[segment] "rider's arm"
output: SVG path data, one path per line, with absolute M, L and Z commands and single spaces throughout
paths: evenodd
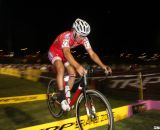
M 99 57 L 93 50 L 91 46 L 88 38 L 87 37 L 84 39 L 84 43 L 83 44 L 85 48 L 89 54 L 92 60 L 96 63 L 102 68 L 105 69 L 106 67 L 107 66 L 103 64 Z
M 78 68 L 76 67 L 81 65 L 75 60 L 70 51 L 70 48 L 66 47 L 64 49 L 63 47 L 63 52 L 65 57 L 70 64 L 76 68 Z
M 87 73 L 85 69 L 75 60 L 70 51 L 70 48 L 65 48 L 67 47 L 63 48 L 63 51 L 64 55 L 70 64 L 74 67 L 75 67 L 76 71 L 78 72 L 80 76 L 82 76 Z
M 106 73 L 110 72 L 108 73 L 112 74 L 112 72 L 111 68 L 107 65 L 103 64 L 103 63 L 100 59 L 98 55 L 94 52 L 92 48 L 88 49 L 87 50 L 92 60 L 96 63 L 103 69 L 104 69 Z
M 100 66 L 101 68 L 105 69 L 106 67 L 105 63 L 104 65 L 103 63 L 100 59 L 98 55 L 94 52 L 92 48 L 88 49 L 87 50 L 87 51 L 89 54 L 92 60 Z

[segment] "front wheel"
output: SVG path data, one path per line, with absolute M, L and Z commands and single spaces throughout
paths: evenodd
M 104 95 L 98 91 L 94 90 L 86 90 L 86 99 L 84 98 L 83 93 L 80 95 L 77 101 L 76 108 L 76 117 L 78 125 L 81 130 L 85 130 L 86 129 L 99 127 L 99 129 L 104 130 L 113 130 L 114 128 L 114 120 L 112 110 L 110 105 L 108 101 Z

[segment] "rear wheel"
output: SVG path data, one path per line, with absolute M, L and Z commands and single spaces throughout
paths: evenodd
M 55 80 L 51 80 L 48 85 L 47 91 L 47 95 L 48 99 L 47 97 L 47 102 L 49 110 L 53 117 L 58 117 L 62 116 L 63 112 L 62 107 L 61 109 L 61 105 L 57 100 L 58 92 L 58 88 L 56 84 Z
M 76 108 L 76 116 L 78 125 L 81 130 L 85 130 L 86 129 L 100 127 L 99 129 L 104 130 L 113 130 L 114 128 L 114 120 L 112 110 L 110 105 L 108 101 L 105 96 L 101 95 L 103 94 L 98 91 L 92 90 L 86 90 L 86 94 L 87 102 L 86 101 L 83 95 L 84 94 L 81 94 L 77 101 Z

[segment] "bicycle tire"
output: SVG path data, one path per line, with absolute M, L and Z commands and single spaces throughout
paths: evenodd
M 47 104 L 50 112 L 52 116 L 57 118 L 62 116 L 62 115 L 64 111 L 62 109 L 60 103 L 59 105 L 57 99 L 56 101 L 57 96 L 56 96 L 58 89 L 56 85 L 56 82 L 53 80 L 51 80 L 48 85 L 47 90 Z
M 114 119 L 110 103 L 109 102 L 105 96 L 100 92 L 96 90 L 86 90 L 86 95 L 87 101 L 88 99 L 90 103 L 91 102 L 94 106 L 94 108 L 96 103 L 97 106 L 96 111 L 99 109 L 99 111 L 101 111 L 102 107 L 101 109 L 101 105 L 104 105 L 105 109 L 104 107 L 104 112 L 106 112 L 107 113 L 105 118 L 106 118 L 105 122 L 102 123 L 105 124 L 106 122 L 107 126 L 106 127 L 102 126 L 101 130 L 104 128 L 106 130 L 107 127 L 107 130 L 114 130 Z M 101 112 L 96 112 L 95 113 L 95 117 L 93 117 L 97 120 L 93 120 L 93 122 L 90 119 L 89 121 L 91 121 L 92 122 L 88 122 L 88 120 L 89 119 L 88 116 L 83 116 L 86 115 L 86 110 L 81 110 L 84 109 L 84 104 L 85 106 L 84 101 L 85 103 L 84 99 L 85 101 L 83 94 L 83 92 L 79 97 L 76 104 L 76 116 L 78 127 L 79 125 L 80 130 L 84 130 L 85 128 L 86 126 L 87 128 L 88 123 L 91 123 L 98 122 L 98 119 L 100 122 L 100 116 L 96 114 L 98 114 Z M 97 101 L 101 101 L 100 102 L 103 104 L 98 103 Z M 80 112 L 82 112 L 83 113 L 81 117 Z M 85 119 L 83 118 L 87 118 L 87 120 L 85 123 Z M 95 100 L 97 99 L 97 100 L 96 102 Z M 82 109 L 81 107 L 82 104 Z M 100 106 L 98 106 L 99 104 Z M 84 113 L 85 111 L 85 115 Z

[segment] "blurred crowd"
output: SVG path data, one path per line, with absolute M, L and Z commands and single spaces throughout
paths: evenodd
M 141 72 L 149 71 L 156 72 L 160 72 L 159 69 L 160 71 L 160 65 L 146 65 L 132 64 L 128 65 L 124 64 L 118 65 L 120 64 L 116 65 L 118 64 L 112 64 L 111 67 L 113 71 L 114 74 L 123 73 Z M 29 68 L 33 69 L 37 69 L 42 71 L 43 72 L 55 72 L 55 71 L 52 65 L 50 64 L 0 64 L 0 68 L 17 68 L 21 71 L 23 71 Z M 100 66 L 98 66 L 94 64 L 93 65 L 89 65 L 94 68 L 98 68 Z
M 46 71 L 51 71 L 52 67 L 51 65 L 47 64 L 0 64 L 0 68 L 17 68 L 22 71 L 27 69 L 28 68 L 37 69 L 42 70 L 48 72 Z

